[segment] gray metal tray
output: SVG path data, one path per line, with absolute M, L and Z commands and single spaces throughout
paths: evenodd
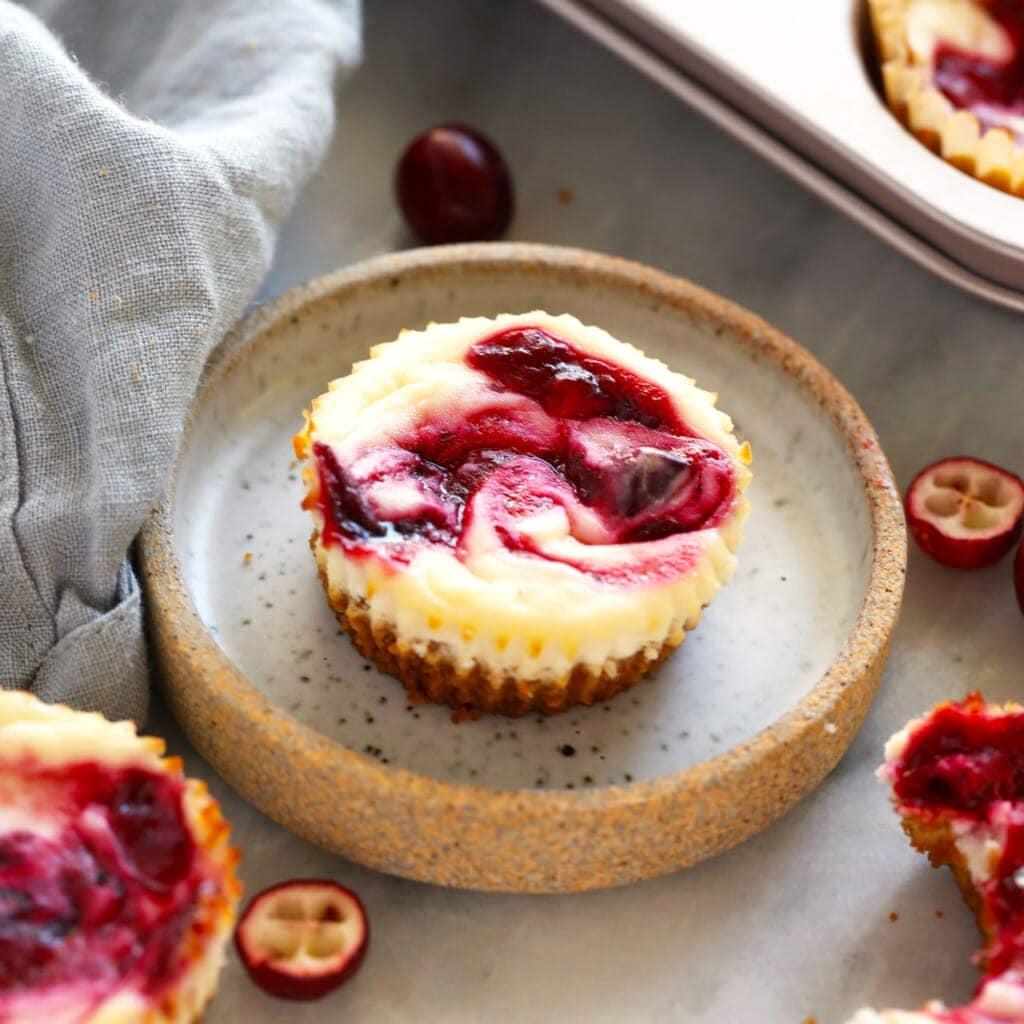
M 865 14 L 858 0 L 788 0 L 784 21 L 779 6 L 751 0 L 712 3 L 696 0 L 540 0 L 546 6 L 608 48 L 825 201 L 917 263 L 958 287 L 1005 307 L 1024 312 L 1024 201 L 982 184 L 946 164 L 909 135 L 887 110 L 871 77 Z

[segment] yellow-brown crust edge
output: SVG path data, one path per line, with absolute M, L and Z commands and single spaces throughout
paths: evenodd
M 236 870 L 241 858 L 239 850 L 229 844 L 230 828 L 204 780 L 185 778 L 180 758 L 164 758 L 163 764 L 186 781 L 183 802 L 186 821 L 198 849 L 203 852 L 207 870 L 221 882 L 215 889 L 201 893 L 196 913 L 182 942 L 180 954 L 184 962 L 185 984 L 174 986 L 162 996 L 157 1008 L 147 1019 L 146 1024 L 174 1024 L 186 1020 L 200 1024 L 206 1009 L 216 993 L 230 938 L 233 930 L 243 889 Z M 205 970 L 194 970 L 196 964 L 208 959 Z
M 599 670 L 577 663 L 567 678 L 553 683 L 522 680 L 509 673 L 499 675 L 476 662 L 469 671 L 459 667 L 446 644 L 431 641 L 422 655 L 400 641 L 389 623 L 373 621 L 364 601 L 329 586 L 318 543 L 319 531 L 314 530 L 309 543 L 316 556 L 320 579 L 339 624 L 348 633 L 358 651 L 381 670 L 402 682 L 411 703 L 431 702 L 452 707 L 454 721 L 477 717 L 483 712 L 517 718 L 532 712 L 546 716 L 562 712 L 575 705 L 589 706 L 608 699 L 634 686 L 665 660 L 680 643 L 669 640 L 653 653 L 644 648 L 631 656 L 609 662 Z
M 1024 150 L 1006 129 L 992 128 L 982 134 L 980 122 L 972 112 L 955 108 L 946 97 L 932 85 L 924 69 L 913 63 L 907 42 L 906 15 L 910 0 L 869 0 L 871 23 L 887 101 L 891 110 L 917 139 L 956 168 L 997 189 L 1024 197 Z

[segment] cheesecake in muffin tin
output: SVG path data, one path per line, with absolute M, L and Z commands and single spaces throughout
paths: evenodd
M 294 446 L 305 461 L 306 505 L 313 517 L 312 549 L 331 605 L 362 654 L 402 681 L 412 698 L 449 704 L 459 712 L 548 713 L 610 697 L 640 680 L 674 649 L 733 570 L 747 504 L 749 449 L 734 438 L 731 421 L 694 382 L 597 328 L 570 317 L 536 312 L 432 325 L 380 346 L 315 401 Z
M 920 140 L 958 168 L 999 189 L 1024 196 L 1024 5 L 1018 0 L 868 0 L 886 97 L 892 110 Z
M 47 705 L 20 691 L 0 691 L 0 1023 L 7 1024 L 187 1024 L 197 1022 L 216 988 L 240 892 L 235 873 L 237 854 L 228 843 L 228 829 L 203 783 L 183 777 L 180 760 L 163 757 L 162 741 L 139 737 L 130 722 L 110 723 L 101 716 Z

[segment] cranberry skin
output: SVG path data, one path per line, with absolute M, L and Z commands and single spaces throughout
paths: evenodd
M 298 879 L 273 886 L 255 896 L 242 915 L 235 932 L 235 945 L 243 966 L 255 984 L 274 997 L 298 1001 L 310 1001 L 322 998 L 352 977 L 362 965 L 369 943 L 369 924 L 363 903 L 354 892 L 334 882 Z M 327 902 L 317 918 L 294 918 L 292 924 L 316 927 L 314 922 L 341 921 L 344 915 L 337 912 L 339 900 L 345 912 L 355 917 L 355 943 L 349 946 L 342 945 L 331 951 L 323 949 L 312 957 L 304 948 L 305 940 L 293 953 L 278 953 L 269 945 L 261 929 L 261 917 L 266 910 L 273 918 L 272 905 L 291 895 L 317 893 Z M 333 910 L 335 916 L 327 916 Z
M 909 532 L 922 550 L 938 563 L 953 568 L 969 570 L 989 566 L 1003 558 L 1019 539 L 1024 521 L 1024 481 L 1011 472 L 984 460 L 963 455 L 939 460 L 924 468 L 915 476 L 907 490 L 904 505 Z
M 1017 601 L 1023 615 L 1024 613 L 1024 542 L 1018 548 L 1015 556 L 1013 569 L 1014 583 Z
M 501 154 L 491 141 L 476 131 L 463 125 L 445 124 L 432 128 L 413 139 L 399 161 L 395 178 L 395 191 L 399 205 L 411 229 L 424 243 L 432 244 L 500 239 L 508 227 L 514 208 L 513 188 L 507 166 Z

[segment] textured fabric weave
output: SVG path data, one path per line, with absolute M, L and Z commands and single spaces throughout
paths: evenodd
M 270 263 L 275 230 L 325 147 L 333 121 L 333 84 L 358 57 L 358 0 L 42 0 L 26 6 L 0 0 L 0 293 L 0 684 L 118 717 L 145 718 L 148 683 L 140 593 L 127 556 L 132 540 L 163 490 L 188 406 L 210 349 L 243 311 Z

